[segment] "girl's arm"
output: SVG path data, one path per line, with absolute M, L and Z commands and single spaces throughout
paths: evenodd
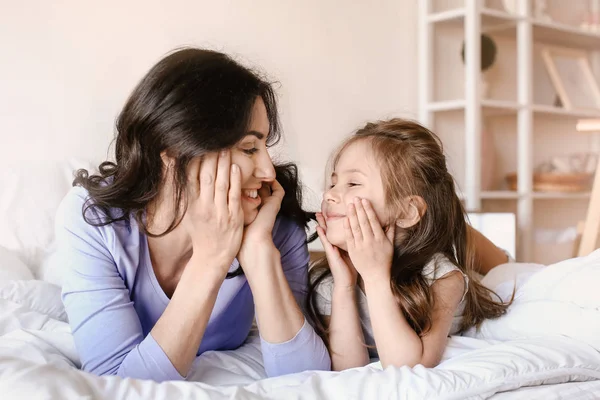
M 397 367 L 406 366 L 412 367 L 419 364 L 429 367 L 434 367 L 440 362 L 447 342 L 447 337 L 451 328 L 454 314 L 460 302 L 464 292 L 464 277 L 457 271 L 448 274 L 445 278 L 437 280 L 432 286 L 434 301 L 434 308 L 432 316 L 432 326 L 425 336 L 419 337 L 407 322 L 391 290 L 389 282 L 379 281 L 365 282 L 365 286 L 375 341 L 382 365 L 385 369 L 389 364 Z
M 469 225 L 468 227 L 475 252 L 475 270 L 484 275 L 488 273 L 493 268 L 497 266 L 508 262 L 508 256 L 481 233 Z
M 321 315 L 328 315 L 323 320 L 329 332 L 329 349 L 331 357 L 333 370 L 339 371 L 368 364 L 370 360 L 365 343 L 359 316 L 356 298 L 357 272 L 347 257 L 343 257 L 338 248 L 330 244 L 326 235 L 327 224 L 321 213 L 316 214 L 318 224 L 317 231 L 325 251 L 332 276 L 332 280 L 323 280 L 315 291 L 321 298 Z
M 356 287 L 339 287 L 334 284 L 332 296 L 331 316 L 325 319 L 325 323 L 329 330 L 329 343 L 332 366 L 332 370 L 338 371 L 367 365 L 370 361 L 367 347 L 366 347 L 359 316 L 356 298 Z
M 376 346 L 383 366 L 393 365 L 398 367 L 406 365 L 411 367 L 420 364 L 431 367 L 437 365 L 442 356 L 455 311 L 464 293 L 464 283 L 462 275 L 458 271 L 447 274 L 446 278 L 436 281 L 432 286 L 435 307 L 433 311 L 431 328 L 427 335 L 419 337 L 406 320 L 397 302 L 390 286 L 392 258 L 394 249 L 395 225 L 391 225 L 385 233 L 369 201 L 356 198 L 354 203 L 348 205 L 347 213 L 348 217 L 344 222 L 348 252 L 352 262 L 364 281 Z

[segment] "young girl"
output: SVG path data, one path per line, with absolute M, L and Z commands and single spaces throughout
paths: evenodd
M 365 365 L 373 358 L 380 358 L 382 365 L 436 367 L 443 355 L 448 335 L 456 334 L 488 318 L 496 318 L 505 313 L 508 305 L 494 300 L 500 298 L 479 283 L 474 277 L 475 263 L 482 259 L 474 254 L 473 242 L 480 240 L 468 225 L 465 211 L 456 193 L 453 179 L 447 169 L 441 143 L 437 136 L 417 123 L 399 119 L 368 124 L 343 144 L 334 159 L 331 185 L 324 195 L 321 213 L 317 214 L 318 226 L 317 231 L 327 256 L 312 268 L 308 308 L 317 330 L 326 340 L 330 351 L 333 370 L 340 370 Z

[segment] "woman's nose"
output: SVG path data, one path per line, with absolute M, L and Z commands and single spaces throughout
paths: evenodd
M 255 174 L 254 172 L 255 177 L 263 181 L 274 181 L 276 177 L 276 173 L 271 159 L 269 155 L 265 152 L 266 153 L 258 158 L 255 167 Z

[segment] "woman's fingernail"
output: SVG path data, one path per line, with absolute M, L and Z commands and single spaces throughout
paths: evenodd
M 365 205 L 369 204 L 367 203 L 369 202 L 365 199 L 362 199 L 362 203 Z
M 236 164 L 232 164 L 232 168 L 231 166 L 232 173 L 237 173 L 239 172 L 239 168 Z
M 223 156 L 223 157 L 227 155 L 227 150 L 222 150 L 221 152 L 221 156 Z

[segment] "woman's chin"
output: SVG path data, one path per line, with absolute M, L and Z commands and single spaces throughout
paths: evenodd
M 253 209 L 251 210 L 243 210 L 244 214 L 244 226 L 247 226 L 251 224 L 256 218 L 258 214 L 258 209 Z

